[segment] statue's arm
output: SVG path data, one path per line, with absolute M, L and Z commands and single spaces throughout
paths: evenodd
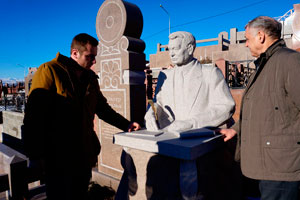
M 148 104 L 148 108 L 144 118 L 147 130 L 152 130 L 152 131 L 160 129 L 162 129 L 166 126 L 170 124 L 171 117 L 170 117 L 168 113 L 167 114 L 163 108 L 164 104 L 161 102 L 165 101 L 162 94 L 164 89 L 164 87 L 162 87 L 165 82 L 166 78 L 166 73 L 163 71 L 161 71 L 158 77 L 157 85 L 155 89 L 155 94 L 152 105 Z

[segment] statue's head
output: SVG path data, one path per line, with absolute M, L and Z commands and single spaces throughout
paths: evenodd
M 195 49 L 196 45 L 196 42 L 194 37 L 191 33 L 182 31 L 178 31 L 173 33 L 169 35 L 169 44 L 168 46 L 170 58 L 173 64 L 179 66 L 184 65 L 190 62 L 193 58 L 193 53 Z

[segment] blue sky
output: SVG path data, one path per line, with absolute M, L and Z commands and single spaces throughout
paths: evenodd
M 97 38 L 96 30 L 95 26 L 97 13 L 101 5 L 105 1 L 99 0 L 0 0 L 0 38 L 1 42 L 0 55 L 0 79 L 11 77 L 12 78 L 22 79 L 24 76 L 24 68 L 27 72 L 27 67 L 37 67 L 43 63 L 53 59 L 58 51 L 59 52 L 69 57 L 70 44 L 73 37 L 77 34 L 83 32 L 87 33 Z M 135 4 L 140 8 L 143 15 L 144 23 L 143 32 L 141 38 L 146 44 L 145 54 L 148 60 L 150 54 L 156 53 L 156 49 L 157 43 L 167 44 L 168 40 L 168 33 L 169 19 L 167 14 L 159 7 L 161 3 L 169 13 L 171 20 L 171 32 L 182 30 L 190 32 L 195 36 L 197 40 L 217 37 L 218 33 L 222 31 L 229 32 L 230 28 L 236 27 L 240 31 L 244 30 L 244 25 L 251 19 L 260 15 L 266 15 L 271 17 L 275 17 L 283 15 L 289 10 L 293 8 L 293 4 L 300 3 L 300 0 L 229 0 L 225 1 L 217 0 L 189 0 L 185 1 L 179 0 L 128 0 L 128 2 Z

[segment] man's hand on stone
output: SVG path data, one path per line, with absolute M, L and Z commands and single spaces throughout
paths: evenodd
M 220 129 L 218 132 L 225 136 L 224 138 L 224 142 L 228 141 L 229 140 L 234 137 L 237 133 L 234 129 Z
M 189 123 L 189 120 L 176 120 L 170 124 L 167 128 L 167 131 L 171 131 L 169 132 L 176 131 L 181 131 L 185 130 L 190 129 L 194 126 L 193 125 L 190 121 Z
M 142 128 L 141 127 L 137 122 L 133 122 L 129 124 L 131 125 L 128 126 L 128 132 L 136 131 Z

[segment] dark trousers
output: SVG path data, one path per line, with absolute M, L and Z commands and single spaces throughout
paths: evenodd
M 46 190 L 47 200 L 87 200 L 87 195 L 88 187 L 91 176 L 91 170 L 75 170 L 71 167 L 68 169 L 53 169 L 47 170 L 45 176 Z
M 292 182 L 284 181 L 274 181 L 260 180 L 259 183 L 259 187 L 261 194 L 261 200 L 298 200 L 299 181 L 290 181 Z

